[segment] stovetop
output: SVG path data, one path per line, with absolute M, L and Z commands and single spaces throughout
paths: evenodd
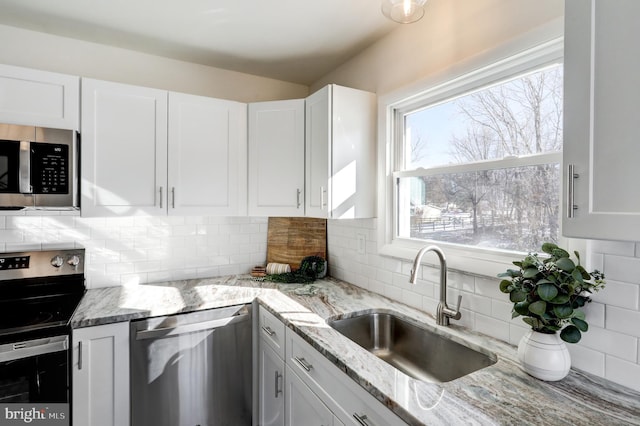
M 84 250 L 45 251 L 12 253 L 0 253 L 0 344 L 59 334 L 67 334 L 70 320 L 85 291 L 84 278 Z

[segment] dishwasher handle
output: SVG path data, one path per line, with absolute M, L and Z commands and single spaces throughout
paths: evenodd
M 229 317 L 188 324 L 180 325 L 173 327 L 164 327 L 147 330 L 141 330 L 136 332 L 136 340 L 142 340 L 166 337 L 218 328 L 248 320 L 250 316 L 246 309 L 242 309 L 235 315 Z

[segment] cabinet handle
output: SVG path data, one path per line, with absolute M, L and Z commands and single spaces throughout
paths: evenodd
M 294 360 L 304 369 L 308 372 L 312 370 L 313 366 L 311 364 L 307 363 L 305 359 L 304 358 L 294 357 Z
M 175 187 L 172 187 L 171 191 L 172 195 L 172 208 L 175 209 Z
M 78 344 L 78 370 L 81 370 L 82 368 L 82 341 L 79 341 Z
M 297 208 L 300 208 L 301 206 L 301 190 L 299 189 L 297 189 Z
M 278 386 L 279 382 L 282 377 L 282 374 L 279 374 L 279 373 L 276 369 L 275 374 L 275 398 L 278 398 L 278 395 L 282 393 L 282 388 Z
M 575 168 L 574 164 L 568 164 L 567 171 L 568 175 L 567 184 L 567 218 L 575 218 L 575 212 L 578 208 L 578 206 L 574 204 L 574 187 L 575 179 L 579 178 L 579 174 L 575 173 Z
M 361 426 L 370 426 L 368 422 L 367 421 L 366 422 L 367 418 L 366 414 L 359 415 L 356 413 L 354 413 L 353 416 L 356 420 Z
M 163 206 L 163 188 L 164 187 L 160 186 L 159 193 L 160 200 L 159 205 L 159 206 L 162 210 Z
M 269 326 L 263 326 L 262 329 L 268 336 L 272 336 L 276 334 L 276 332 L 272 330 Z
M 321 186 L 320 189 L 320 206 L 321 210 L 324 210 L 326 204 L 325 203 L 325 196 L 326 190 L 325 188 Z

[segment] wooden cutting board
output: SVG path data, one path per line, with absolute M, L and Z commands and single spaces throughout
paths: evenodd
M 269 217 L 268 222 L 267 263 L 283 263 L 290 264 L 293 270 L 298 269 L 303 258 L 307 256 L 317 256 L 327 259 L 326 227 L 327 219 L 304 218 Z

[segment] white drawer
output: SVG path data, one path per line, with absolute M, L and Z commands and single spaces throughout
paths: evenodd
M 286 363 L 323 401 L 345 425 L 387 426 L 406 425 L 406 423 L 388 409 L 309 344 L 293 330 L 287 328 Z M 356 417 L 360 417 L 360 422 Z
M 285 353 L 285 330 L 286 328 L 283 322 L 282 322 L 262 306 L 259 306 L 259 328 L 258 332 L 262 340 L 266 342 L 276 353 L 281 359 L 284 359 Z

